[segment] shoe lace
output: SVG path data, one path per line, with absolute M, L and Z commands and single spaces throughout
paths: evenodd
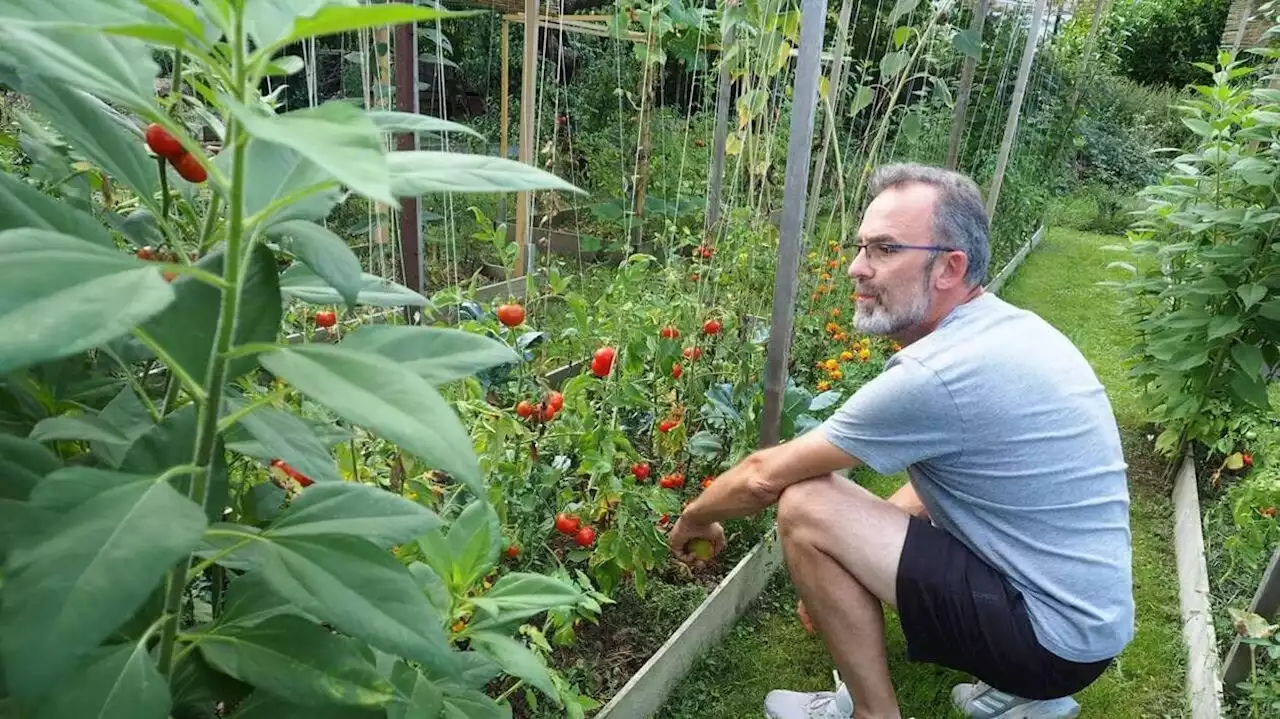
M 846 719 L 846 715 L 840 711 L 837 701 L 837 696 L 842 684 L 837 671 L 833 670 L 832 674 L 837 688 L 834 692 L 823 692 L 810 699 L 807 709 L 810 719 Z

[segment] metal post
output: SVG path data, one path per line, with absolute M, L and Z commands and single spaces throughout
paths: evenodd
M 970 28 L 979 37 L 979 57 L 966 57 L 963 67 L 956 98 L 950 135 L 947 162 L 948 169 L 955 170 L 959 159 L 960 142 L 963 135 L 976 67 L 981 55 L 981 44 L 988 7 L 988 0 L 976 0 L 976 6 Z
M 727 25 L 723 28 L 721 43 L 721 65 L 717 87 L 716 120 L 713 142 L 712 159 L 705 223 L 706 240 L 710 241 L 717 228 L 721 212 L 721 195 L 723 182 L 728 126 L 729 104 L 731 85 L 729 68 L 724 62 L 724 57 L 734 40 L 733 26 Z
M 770 333 L 765 370 L 765 395 L 759 442 L 760 447 L 776 445 L 780 438 L 780 426 L 789 360 L 789 348 L 793 332 L 797 277 L 812 151 L 812 143 L 827 6 L 826 0 L 803 0 L 801 27 L 785 177 L 778 260 L 776 271 Z
M 839 99 L 842 88 L 843 69 L 847 43 L 848 28 L 853 5 L 852 0 L 843 0 L 837 27 L 837 34 L 831 66 L 828 77 L 828 95 L 832 109 L 840 107 Z M 834 122 L 823 113 L 818 121 L 823 128 L 823 139 L 818 159 L 814 167 L 814 175 L 809 195 L 814 200 L 809 206 L 804 227 L 807 234 L 811 233 L 815 224 L 821 190 L 825 172 L 825 165 L 831 142 L 836 130 Z
M 519 156 L 519 162 L 532 165 L 534 161 L 533 132 L 536 98 L 536 72 L 539 18 L 539 0 L 525 0 L 524 22 L 524 51 L 523 56 Z M 531 239 L 532 233 L 532 192 L 525 190 L 518 193 L 516 236 L 518 251 L 516 277 L 533 273 L 534 255 Z
M 1038 43 L 1040 28 L 1047 0 L 1036 0 L 1018 75 L 1016 81 L 1007 122 L 988 196 L 986 209 L 989 217 L 994 217 L 1004 173 L 1017 131 L 1021 107 Z
M 395 27 L 394 58 L 394 68 L 397 111 L 419 114 L 417 33 L 415 23 L 407 23 Z M 405 286 L 417 292 L 423 291 L 422 269 L 420 201 L 417 195 L 401 198 L 399 225 L 401 255 Z M 398 134 L 396 138 L 397 149 L 401 151 L 417 150 L 417 134 L 412 132 Z

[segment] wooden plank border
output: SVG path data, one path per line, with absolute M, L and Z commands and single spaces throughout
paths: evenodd
M 1260 581 L 1248 610 L 1269 620 L 1275 616 L 1280 608 L 1280 547 L 1277 547 Z M 1250 669 L 1250 652 L 1237 635 L 1234 640 L 1225 661 L 1222 677 L 1224 687 L 1229 688 L 1248 678 Z
M 1194 459 L 1189 452 L 1184 458 L 1175 479 L 1173 495 L 1175 514 L 1174 540 L 1179 589 L 1179 601 L 1183 626 L 1182 632 L 1187 652 L 1186 691 L 1191 719 L 1222 719 L 1222 683 L 1219 678 L 1219 658 L 1217 653 L 1203 536 L 1203 532 Z

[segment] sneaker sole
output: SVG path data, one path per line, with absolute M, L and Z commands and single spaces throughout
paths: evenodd
M 1055 700 L 1041 701 L 1032 704 L 1015 707 L 1004 713 L 995 716 L 990 719 L 1075 719 L 1079 716 L 1080 710 L 1079 704 L 1069 697 Z

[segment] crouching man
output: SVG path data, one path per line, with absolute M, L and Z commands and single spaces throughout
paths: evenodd
M 749 515 L 777 503 L 779 531 L 790 576 L 843 680 L 833 692 L 772 691 L 765 700 L 766 714 L 775 719 L 829 718 L 898 719 L 900 713 L 886 658 L 883 604 L 897 609 L 911 660 L 935 663 L 972 674 L 978 682 L 954 687 L 951 700 L 967 716 L 982 719 L 1063 719 L 1078 716 L 1079 704 L 1070 696 L 1094 682 L 1134 636 L 1127 468 L 1111 406 L 1090 365 L 1066 337 L 1033 313 L 1016 308 L 982 289 L 989 258 L 989 220 L 974 182 L 950 171 L 916 165 L 893 165 L 876 171 L 849 274 L 856 287 L 855 327 L 861 332 L 893 338 L 904 347 L 823 425 L 791 441 L 756 452 L 724 474 L 688 506 L 668 536 L 674 553 L 692 561 L 687 543 L 700 537 L 723 549 L 722 520 Z M 863 465 L 885 475 L 906 471 L 910 481 L 887 501 L 833 473 Z

